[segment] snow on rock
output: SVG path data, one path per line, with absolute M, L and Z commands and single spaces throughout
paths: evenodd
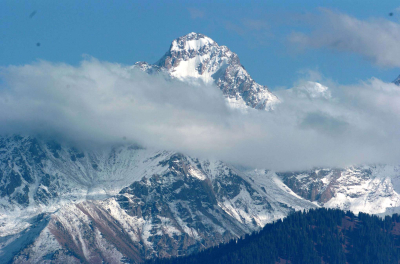
M 321 206 L 332 208 L 338 208 L 344 210 L 350 210 L 356 213 L 363 212 L 373 214 L 390 214 L 395 208 L 400 206 L 400 167 L 387 165 L 375 165 L 365 166 L 354 166 L 343 169 L 316 169 L 308 171 L 298 172 L 282 172 L 277 174 L 287 186 L 288 186 L 298 195 L 308 200 L 315 202 Z
M 255 82 L 240 63 L 239 57 L 225 46 L 220 46 L 210 38 L 202 34 L 192 32 L 173 41 L 169 50 L 154 66 L 144 62 L 137 62 L 135 66 L 150 74 L 161 72 L 166 73 L 173 77 L 186 82 L 193 83 L 198 83 L 215 84 L 220 88 L 227 100 L 229 105 L 235 108 L 247 109 L 248 107 L 253 108 L 267 110 L 273 109 L 276 104 L 280 102 L 278 98 L 268 90 L 268 88 Z
M 242 236 L 247 233 L 258 230 L 268 223 L 284 217 L 294 211 L 322 206 L 382 215 L 400 212 L 400 167 L 384 165 L 356 166 L 345 168 L 323 168 L 294 172 L 275 172 L 262 169 L 240 168 L 217 160 L 199 159 L 174 152 L 149 149 L 129 145 L 91 149 L 81 149 L 54 141 L 25 136 L 14 135 L 0 138 L 0 259 L 6 262 L 23 263 L 126 263 L 131 262 L 138 263 L 148 258 L 178 256 L 192 253 Z M 132 65 L 150 74 L 162 74 L 169 78 L 176 78 L 186 82 L 212 83 L 218 86 L 232 107 L 243 109 L 253 108 L 271 110 L 280 100 L 265 87 L 256 83 L 240 63 L 238 56 L 226 47 L 201 34 L 191 33 L 173 41 L 170 50 L 154 65 L 143 62 Z M 307 82 L 291 90 L 299 96 L 311 99 L 316 98 L 329 99 L 332 95 L 327 87 L 315 82 Z
M 134 146 L 126 146 L 81 150 L 55 142 L 29 137 L 12 136 L 0 138 L 0 168 L 2 177 L 0 183 L 0 255 L 5 259 L 23 264 L 27 257 L 37 262 L 49 259 L 56 263 L 95 262 L 102 259 L 112 263 L 122 263 L 130 260 L 139 261 L 147 258 L 176 256 L 189 254 L 259 229 L 268 223 L 287 216 L 290 212 L 321 206 L 380 214 L 400 211 L 400 178 L 399 167 L 383 165 L 369 166 L 355 166 L 342 169 L 321 168 L 297 172 L 275 172 L 262 169 L 251 169 L 241 168 L 216 160 L 199 159 L 174 152 L 145 149 Z
M 130 260 L 139 261 L 146 258 L 185 255 L 229 240 L 259 229 L 267 223 L 282 217 L 295 210 L 315 207 L 315 205 L 284 190 L 271 178 L 238 169 L 221 161 L 197 159 L 173 152 L 144 149 L 136 146 L 124 146 L 81 150 L 55 142 L 29 137 L 12 136 L 0 138 L 1 177 L 0 188 L 1 195 L 0 220 L 0 255 L 17 263 L 24 263 L 27 257 L 37 262 L 48 260 L 58 263 L 98 262 L 102 259 L 110 263 L 122 263 Z

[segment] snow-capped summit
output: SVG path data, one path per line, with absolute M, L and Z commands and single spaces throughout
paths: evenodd
M 279 102 L 278 98 L 268 90 L 268 88 L 255 82 L 240 63 L 238 55 L 233 52 L 226 46 L 220 46 L 212 39 L 202 34 L 192 32 L 173 41 L 170 48 L 162 58 L 154 66 L 143 62 L 138 62 L 136 65 L 140 68 L 150 73 L 156 71 L 164 71 L 173 77 L 185 81 L 201 81 L 205 83 L 214 83 L 221 89 L 231 106 L 235 107 L 244 108 L 248 107 L 267 110 L 272 109 L 275 104 Z
M 228 65 L 233 56 L 235 56 L 237 60 L 237 55 L 232 53 L 227 47 L 223 46 L 220 47 L 215 41 L 201 34 L 191 33 L 173 41 L 168 52 L 155 64 L 159 66 L 163 67 L 170 71 L 171 75 L 180 79 L 184 79 L 192 77 L 199 78 L 206 82 L 214 81 L 212 74 L 223 67 Z
M 170 49 L 176 51 L 185 50 L 189 51 L 190 50 L 199 50 L 205 47 L 216 44 L 211 38 L 207 37 L 202 34 L 198 34 L 194 32 L 192 32 L 184 36 L 173 41 Z

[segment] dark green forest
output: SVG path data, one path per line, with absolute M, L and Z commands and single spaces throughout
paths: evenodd
M 346 212 L 340 210 L 320 208 L 314 210 L 294 212 L 286 218 L 267 225 L 260 231 L 225 244 L 210 248 L 199 253 L 183 257 L 149 260 L 147 264 L 226 264 L 235 263 L 239 264 L 310 263 L 365 263 L 378 264 L 399 263 L 400 257 L 400 216 L 396 214 L 391 217 L 387 216 L 383 219 L 377 216 L 361 213 L 357 216 L 350 211 Z

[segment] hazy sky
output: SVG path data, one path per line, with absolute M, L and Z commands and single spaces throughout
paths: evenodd
M 381 63 L 370 56 L 372 49 L 387 49 L 387 46 L 375 46 L 359 52 L 358 47 L 359 43 L 352 39 L 358 31 L 344 28 L 336 30 L 336 39 L 328 39 L 326 32 L 331 29 L 335 22 L 326 10 L 358 19 L 361 23 L 380 22 L 384 31 L 388 22 L 393 22 L 397 26 L 400 20 L 400 13 L 397 9 L 400 5 L 398 1 L 353 0 L 301 1 L 294 0 L 286 1 L 277 0 L 269 1 L 107 1 L 67 0 L 54 1 L 46 0 L 20 1 L 16 0 L 1 0 L 0 5 L 0 65 L 4 66 L 30 63 L 39 59 L 76 65 L 82 60 L 82 55 L 87 54 L 106 61 L 127 64 L 133 64 L 138 61 L 156 62 L 167 50 L 172 40 L 193 31 L 207 35 L 238 54 L 242 63 L 256 81 L 273 89 L 283 86 L 289 88 L 299 77 L 299 72 L 310 69 L 318 71 L 341 84 L 351 84 L 374 76 L 385 81 L 392 81 L 400 73 L 399 64 Z M 398 54 L 389 49 L 386 54 L 400 61 Z M 337 45 L 345 39 L 349 40 L 355 46 Z M 319 39 L 319 32 L 325 32 L 323 39 Z M 302 34 L 312 33 L 306 37 Z

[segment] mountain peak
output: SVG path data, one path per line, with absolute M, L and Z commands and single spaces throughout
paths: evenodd
M 232 52 L 225 46 L 220 46 L 212 39 L 200 33 L 192 32 L 188 34 L 178 38 L 172 41 L 170 48 L 167 52 L 156 64 L 157 65 L 165 68 L 175 73 L 174 76 L 181 79 L 185 77 L 193 77 L 197 78 L 201 75 L 205 76 L 204 73 L 206 73 L 205 69 L 195 69 L 192 71 L 185 71 L 180 75 L 177 68 L 184 68 L 188 65 L 180 65 L 182 61 L 188 61 L 192 59 L 196 59 L 197 67 L 199 63 L 203 65 L 205 61 L 209 61 L 212 57 L 218 60 L 217 64 L 226 64 L 230 58 L 234 63 L 240 63 L 236 54 Z M 234 57 L 234 60 L 231 59 Z
M 208 37 L 202 34 L 192 32 L 184 36 L 178 38 L 173 41 L 170 48 L 170 51 L 176 51 L 187 50 L 185 51 L 194 50 L 199 50 L 205 47 L 216 44 L 215 41 Z
M 183 81 L 196 82 L 200 81 L 209 84 L 214 83 L 220 88 L 230 105 L 236 108 L 241 108 L 272 109 L 275 104 L 279 102 L 278 98 L 268 90 L 268 88 L 255 82 L 250 76 L 241 64 L 237 54 L 233 53 L 227 46 L 220 46 L 212 39 L 200 33 L 191 32 L 191 33 L 173 40 L 170 48 L 162 58 L 153 66 L 143 63 L 137 64 L 139 68 L 148 72 L 161 70 L 165 71 L 171 76 Z

